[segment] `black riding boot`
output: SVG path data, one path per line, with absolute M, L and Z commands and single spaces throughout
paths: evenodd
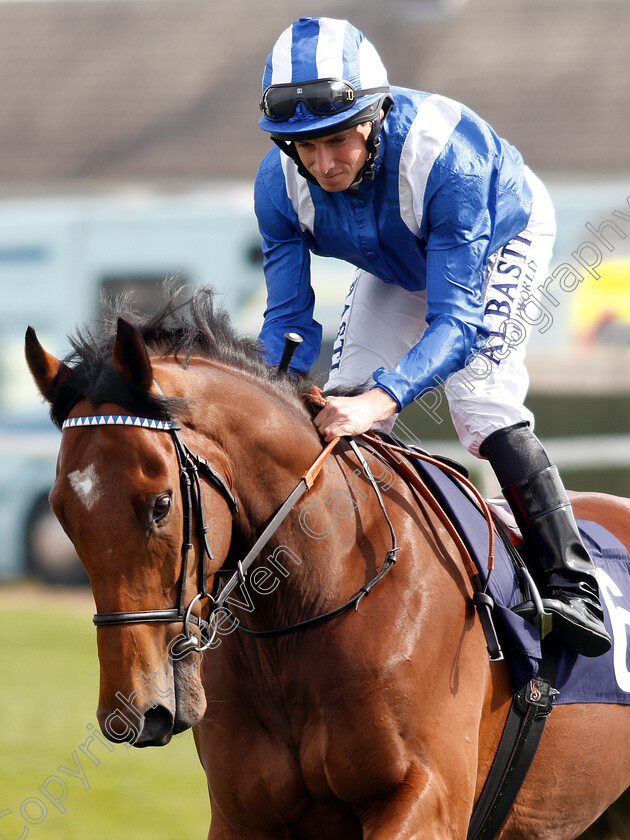
M 489 460 L 520 528 L 531 557 L 538 562 L 538 569 L 533 572 L 543 585 L 543 606 L 552 616 L 552 631 L 576 651 L 586 656 L 599 656 L 611 647 L 611 639 L 605 628 L 594 565 L 581 539 L 569 500 L 556 467 L 552 464 L 539 440 L 525 422 L 494 432 L 485 439 L 480 448 L 480 454 Z M 514 610 L 525 617 L 535 612 L 530 601 Z

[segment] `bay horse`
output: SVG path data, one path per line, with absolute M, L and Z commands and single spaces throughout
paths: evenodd
M 300 386 L 274 376 L 259 358 L 255 343 L 237 336 L 209 293 L 144 320 L 123 308 L 94 336 L 78 333 L 72 355 L 63 363 L 42 348 L 32 328 L 27 331 L 25 356 L 57 426 L 65 422 L 51 504 L 89 573 L 95 602 L 100 679 L 98 719 L 105 736 L 141 747 L 166 745 L 173 735 L 192 727 L 199 757 L 207 776 L 212 816 L 208 840 L 463 840 L 494 755 L 514 692 L 505 662 L 490 662 L 482 629 L 471 604 L 472 587 L 451 532 L 411 486 L 393 472 L 379 502 L 353 451 L 342 441 L 324 462 L 309 491 L 291 508 L 259 554 L 258 562 L 233 590 L 230 611 L 209 629 L 205 622 L 211 591 L 222 570 L 236 568 L 323 450 Z M 503 840 L 628 840 L 630 836 L 630 706 L 587 704 L 555 707 L 528 776 L 499 837 Z M 609 496 L 585 494 L 573 500 L 577 516 L 597 520 L 630 547 L 630 502 Z M 268 637 L 234 631 L 237 621 L 256 631 L 288 627 L 337 609 L 379 574 L 392 550 L 392 531 L 397 537 L 397 563 L 359 605 L 318 626 Z M 192 452 L 201 468 L 191 490 L 180 484 L 183 463 Z

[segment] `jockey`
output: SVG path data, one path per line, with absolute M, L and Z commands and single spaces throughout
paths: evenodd
M 523 404 L 529 380 L 524 363 L 527 325 L 518 313 L 546 275 L 555 236 L 554 210 L 544 185 L 525 165 L 519 152 L 470 109 L 445 97 L 388 85 L 387 73 L 373 45 L 347 21 L 302 17 L 281 34 L 266 62 L 259 124 L 275 144 L 260 166 L 255 187 L 255 206 L 262 238 L 268 298 L 260 339 L 268 363 L 278 365 L 287 331 L 298 332 L 304 339 L 293 360 L 293 370 L 306 374 L 321 349 L 321 326 L 313 319 L 314 295 L 310 280 L 310 252 L 343 259 L 356 267 L 334 349 L 326 391 L 368 384 L 357 396 L 330 396 L 315 421 L 323 438 L 360 434 L 377 424 L 391 427 L 398 411 L 443 383 L 459 440 L 476 456 L 489 459 L 538 567 L 537 574 L 555 633 L 583 655 L 598 656 L 610 648 L 591 559 L 583 545 L 565 489 L 557 471 L 533 431 L 534 417 Z M 531 615 L 532 603 L 518 608 L 525 617 Z

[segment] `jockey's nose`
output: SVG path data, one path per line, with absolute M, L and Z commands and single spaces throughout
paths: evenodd
M 317 147 L 317 155 L 316 162 L 318 171 L 323 174 L 327 174 L 334 166 L 334 160 L 331 151 L 324 145 Z

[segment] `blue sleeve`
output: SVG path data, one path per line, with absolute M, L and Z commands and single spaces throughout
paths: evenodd
M 488 331 L 483 324 L 483 290 L 489 245 L 492 238 L 491 173 L 476 174 L 444 173 L 435 167 L 428 181 L 423 224 L 427 240 L 427 328 L 419 343 L 412 348 L 392 370 L 378 369 L 374 374 L 375 382 L 392 396 L 401 409 L 426 389 L 439 386 L 451 374 L 461 369 L 480 340 L 488 336 Z
M 314 297 L 310 279 L 310 251 L 302 234 L 287 195 L 280 168 L 275 182 L 268 183 L 271 176 L 259 172 L 255 187 L 255 209 L 262 238 L 263 264 L 267 287 L 267 304 L 260 336 L 265 360 L 272 365 L 279 365 L 284 345 L 284 334 L 289 331 L 298 332 L 304 340 L 297 351 L 291 366 L 300 373 L 307 373 L 320 352 L 322 329 L 320 324 L 313 319 Z M 274 192 L 275 202 L 270 194 L 270 190 Z
M 478 326 L 483 322 L 483 290 L 493 222 L 490 173 L 479 175 L 450 174 L 446 179 L 441 178 L 425 205 L 427 252 L 427 303 L 429 316 L 446 314 Z M 435 177 L 439 179 L 439 170 Z

